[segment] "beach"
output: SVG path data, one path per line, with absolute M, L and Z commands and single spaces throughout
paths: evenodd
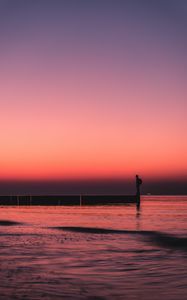
M 44 206 L 25 206 L 21 207 L 5 206 L 0 207 L 0 261 L 1 265 L 0 274 L 1 279 L 0 286 L 0 298 L 9 300 L 18 299 L 99 299 L 151 299 L 181 300 L 186 299 L 186 283 L 187 273 L 186 269 L 187 255 L 187 196 L 147 196 L 142 198 L 141 209 L 137 210 L 135 205 L 82 207 Z

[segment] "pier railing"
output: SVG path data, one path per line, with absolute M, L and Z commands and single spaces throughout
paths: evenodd
M 137 195 L 98 195 L 94 194 L 90 195 L 86 194 L 77 194 L 75 195 L 14 195 L 6 196 L 8 195 L 2 196 L 4 195 L 0 196 L 0 205 L 3 206 L 22 206 L 41 205 L 52 206 L 75 205 L 79 206 L 86 205 L 111 205 L 120 204 L 133 203 L 137 203 L 139 200 Z

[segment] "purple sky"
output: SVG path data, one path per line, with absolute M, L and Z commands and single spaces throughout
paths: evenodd
M 82 182 L 102 182 L 107 180 L 119 183 L 123 180 L 133 182 L 135 173 L 139 173 L 148 183 L 154 182 L 160 193 L 168 192 L 169 182 L 175 187 L 172 191 L 176 193 L 184 193 L 187 176 L 187 140 L 186 136 L 187 126 L 186 116 L 187 106 L 187 0 L 130 0 L 124 1 L 96 0 L 90 1 L 74 0 L 36 0 L 0 0 L 0 101 L 1 107 L 0 116 L 1 136 L 0 175 L 3 187 L 5 181 L 74 181 L 76 187 Z M 151 184 L 144 192 L 150 192 Z M 83 190 L 89 185 L 81 185 Z

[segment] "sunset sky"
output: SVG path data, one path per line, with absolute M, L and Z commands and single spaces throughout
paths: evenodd
M 61 0 L 0 0 L 0 121 L 1 135 L 0 158 L 0 180 L 67 180 L 132 179 L 136 173 L 150 180 L 187 180 L 187 1 L 183 0 Z

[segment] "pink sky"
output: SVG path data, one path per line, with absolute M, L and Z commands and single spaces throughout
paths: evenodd
M 0 53 L 1 66 L 0 81 L 0 99 L 1 107 L 0 118 L 1 136 L 0 163 L 0 179 L 63 179 L 108 178 L 128 178 L 137 173 L 150 178 L 178 178 L 187 176 L 187 146 L 186 129 L 187 93 L 185 59 L 182 46 L 183 37 L 172 36 L 166 26 L 159 29 L 152 20 L 143 21 L 141 16 L 134 16 L 130 24 L 125 18 L 121 18 L 121 23 L 111 18 L 111 11 L 99 14 L 98 19 L 107 21 L 100 24 L 104 38 L 99 34 L 99 29 L 93 32 L 95 16 L 90 14 L 91 20 L 85 18 L 83 25 L 76 26 L 79 11 L 73 13 L 75 18 L 62 20 L 62 32 L 56 32 L 57 24 L 55 18 L 48 21 L 47 17 L 39 11 L 33 11 L 28 22 L 23 17 L 16 28 L 11 20 L 6 20 L 8 29 L 4 30 L 4 43 Z M 33 22 L 35 14 L 39 15 L 37 21 L 42 24 L 39 31 Z M 147 29 L 148 22 L 152 22 L 153 32 Z M 85 24 L 89 27 L 91 32 L 85 32 Z M 140 27 L 141 37 L 135 32 Z M 14 22 L 18 18 L 15 11 Z M 114 27 L 114 33 L 109 29 Z M 132 8 L 129 14 L 133 15 Z

